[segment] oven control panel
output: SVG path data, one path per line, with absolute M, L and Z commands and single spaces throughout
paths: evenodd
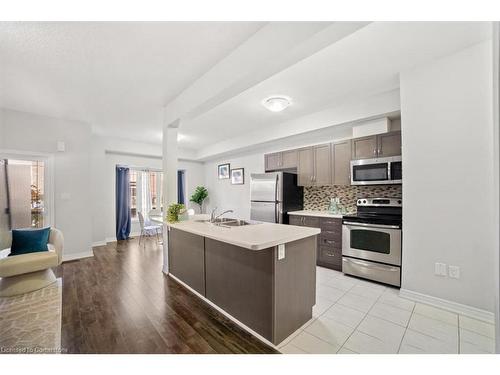
M 402 199 L 400 198 L 359 198 L 357 201 L 357 206 L 369 206 L 390 207 L 402 207 Z

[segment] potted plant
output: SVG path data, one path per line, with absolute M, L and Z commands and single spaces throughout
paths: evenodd
M 167 221 L 170 223 L 175 223 L 179 221 L 179 214 L 182 214 L 185 209 L 185 205 L 181 204 L 174 203 L 174 204 L 169 205 L 167 212 Z
M 203 186 L 198 186 L 193 194 L 190 199 L 190 201 L 195 203 L 199 205 L 200 209 L 200 213 L 203 213 L 203 202 L 208 196 L 208 190 Z

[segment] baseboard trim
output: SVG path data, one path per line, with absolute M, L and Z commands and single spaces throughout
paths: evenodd
M 493 324 L 495 324 L 495 317 L 494 313 L 467 305 L 424 294 L 406 289 L 400 289 L 399 295 L 404 298 L 423 303 L 449 311 Z
M 107 242 L 105 241 L 98 241 L 93 243 L 92 242 L 92 247 L 103 246 L 105 246 Z
M 278 347 L 268 340 L 241 322 L 224 310 L 215 304 L 185 283 L 170 273 L 168 273 L 167 276 L 172 278 L 198 297 L 232 321 L 266 344 L 279 351 Z
M 89 251 L 82 252 L 76 253 L 63 255 L 62 263 L 63 262 L 71 261 L 84 258 L 93 257 L 94 255 L 93 251 L 91 250 Z
M 105 239 L 106 244 L 107 243 L 112 242 L 117 242 L 117 241 L 116 237 L 109 237 Z M 129 236 L 130 238 L 135 237 L 139 237 L 141 233 L 139 232 L 133 232 L 135 233 L 130 233 Z

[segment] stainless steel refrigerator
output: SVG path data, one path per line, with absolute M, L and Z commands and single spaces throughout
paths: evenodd
M 269 172 L 271 173 L 251 174 L 250 191 L 251 189 L 251 219 L 253 220 L 276 223 L 288 224 L 288 212 L 303 209 L 303 187 L 297 185 L 297 175 L 293 173 L 283 172 Z

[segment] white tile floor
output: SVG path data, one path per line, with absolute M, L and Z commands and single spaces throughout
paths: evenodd
M 313 309 L 313 318 L 278 346 L 281 352 L 287 354 L 331 354 L 384 353 L 388 354 L 403 353 L 494 353 L 494 325 L 399 297 L 399 290 L 394 288 L 347 276 L 342 273 L 321 267 L 317 267 L 317 289 L 316 304 Z

